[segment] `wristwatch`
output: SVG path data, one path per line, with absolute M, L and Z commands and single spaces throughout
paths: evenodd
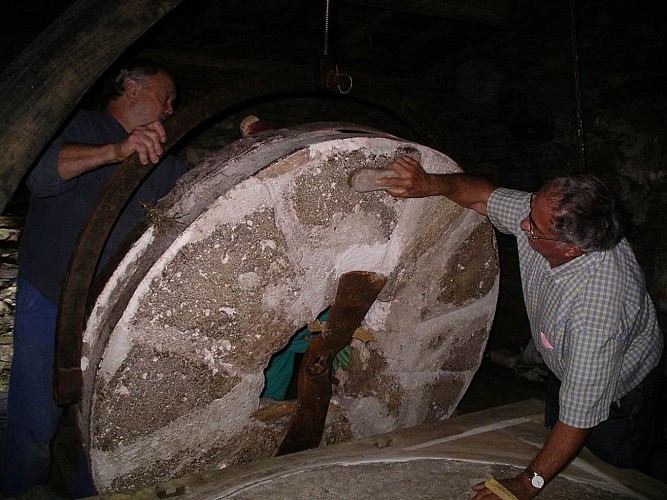
M 525 471 L 530 479 L 531 485 L 537 489 L 542 489 L 545 483 L 545 481 L 543 477 L 532 469 L 529 465 Z

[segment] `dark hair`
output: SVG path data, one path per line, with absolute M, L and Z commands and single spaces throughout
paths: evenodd
M 124 90 L 126 82 L 131 79 L 141 83 L 151 76 L 161 72 L 168 73 L 168 71 L 158 64 L 149 60 L 140 58 L 136 58 L 122 63 L 111 73 L 111 77 L 106 82 L 103 91 L 103 99 L 106 101 L 116 99 L 121 96 Z
M 571 176 L 561 177 L 547 182 L 543 188 L 552 212 L 552 221 L 555 235 L 563 241 L 579 246 L 583 252 L 608 250 L 620 242 L 623 237 L 624 229 L 622 221 L 622 216 L 617 203 L 606 186 L 596 176 L 589 174 L 576 174 Z

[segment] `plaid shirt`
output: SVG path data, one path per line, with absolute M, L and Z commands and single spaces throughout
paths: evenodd
M 529 215 L 530 193 L 500 188 L 493 192 L 488 202 L 489 219 L 500 232 L 516 235 L 523 292 L 534 342 L 546 364 L 562 382 L 560 393 L 560 421 L 576 428 L 590 428 L 607 419 L 610 405 L 632 390 L 659 362 L 662 353 L 663 339 L 657 320 L 655 309 L 647 293 L 643 274 L 626 239 L 608 251 L 587 253 L 551 270 L 545 258 L 529 246 L 528 237 L 520 228 L 520 222 Z

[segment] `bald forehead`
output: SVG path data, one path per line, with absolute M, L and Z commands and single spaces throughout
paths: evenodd
M 540 189 L 537 194 L 543 199 L 546 204 L 549 208 L 554 209 L 558 208 L 558 206 L 562 198 L 562 193 L 554 188 L 547 185 Z
M 176 88 L 175 83 L 173 79 L 170 74 L 165 71 L 161 70 L 148 78 L 147 82 L 152 82 L 155 84 L 160 85 L 166 88 L 172 88 L 175 92 Z
M 159 71 L 159 72 L 149 76 L 140 83 L 141 86 L 147 89 L 151 89 L 163 94 L 168 94 L 172 99 L 176 97 L 177 90 L 173 79 L 166 71 Z

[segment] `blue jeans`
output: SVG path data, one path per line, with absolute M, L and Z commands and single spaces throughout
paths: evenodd
M 10 372 L 7 406 L 7 420 L 5 446 L 1 480 L 4 496 L 14 496 L 32 486 L 47 483 L 51 466 L 51 441 L 55 434 L 62 411 L 54 402 L 52 392 L 55 336 L 57 313 L 57 306 L 49 301 L 26 280 L 19 278 L 17 285 L 15 320 L 13 336 L 14 349 Z M 80 471 L 75 490 L 82 488 L 81 483 L 91 485 L 86 464 L 83 479 Z M 93 492 L 91 487 L 83 486 L 83 492 Z
M 33 485 L 46 484 L 50 469 L 50 442 L 55 433 L 62 409 L 55 405 L 52 395 L 53 365 L 57 306 L 47 300 L 26 280 L 19 279 L 17 286 L 15 320 L 13 336 L 14 349 L 10 373 L 7 406 L 7 423 L 2 476 L 2 491 L 7 496 L 13 496 Z
M 633 468 L 650 474 L 650 463 L 654 445 L 655 427 L 654 416 L 660 382 L 660 364 L 633 389 L 619 400 L 612 403 L 608 419 L 598 424 L 591 432 L 585 444 L 587 448 L 599 458 L 613 465 L 623 468 Z M 559 390 L 562 382 L 550 371 L 547 383 L 547 391 L 545 417 L 545 426 L 552 428 L 559 416 Z

